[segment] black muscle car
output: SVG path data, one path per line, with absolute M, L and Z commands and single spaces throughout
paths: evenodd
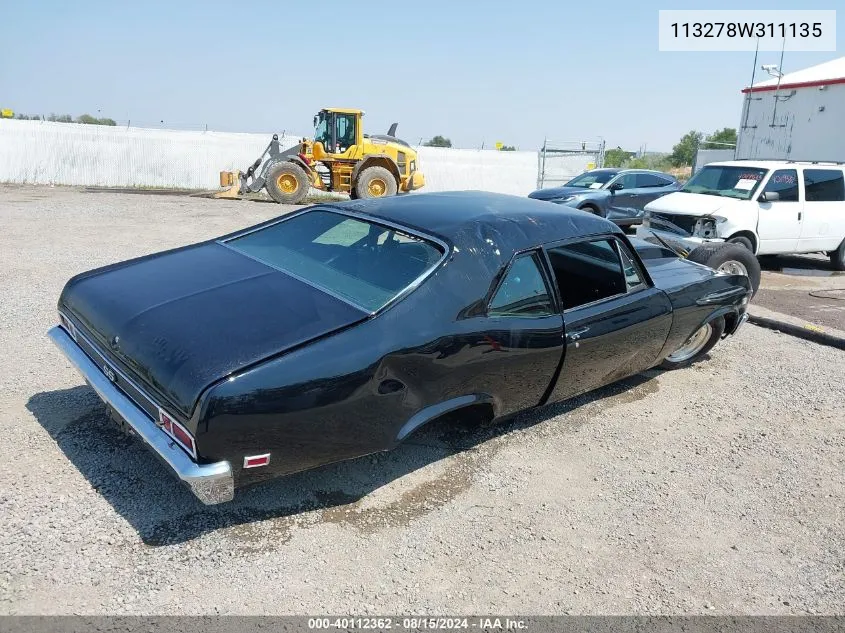
M 211 241 L 159 253 L 80 274 L 66 284 L 58 304 L 60 324 L 48 334 L 126 427 L 137 433 L 206 504 L 232 500 L 235 487 L 394 447 L 418 428 L 447 413 L 459 411 L 495 418 L 571 397 L 659 365 L 670 368 L 690 363 L 744 323 L 750 287 L 747 277 L 720 272 L 680 258 L 663 246 L 629 239 L 612 222 L 584 212 L 526 198 L 464 191 L 320 204 Z

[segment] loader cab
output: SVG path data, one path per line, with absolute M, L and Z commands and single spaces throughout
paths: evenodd
M 361 111 L 321 110 L 314 118 L 315 133 L 314 142 L 321 142 L 327 154 L 342 155 L 350 155 L 354 152 L 354 148 L 360 144 L 360 125 Z

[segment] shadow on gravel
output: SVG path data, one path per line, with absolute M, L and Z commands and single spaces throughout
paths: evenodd
M 578 411 L 587 404 L 606 399 L 609 406 L 636 401 L 657 390 L 657 383 L 650 380 L 661 372 L 652 370 L 563 403 L 545 406 L 491 423 L 456 416 L 446 417 L 420 430 L 393 451 L 347 461 L 284 477 L 237 491 L 235 501 L 218 506 L 203 506 L 136 437 L 126 437 L 108 416 L 105 408 L 88 386 L 34 394 L 26 406 L 89 483 L 132 525 L 146 545 L 159 546 L 186 542 L 213 531 L 269 520 L 291 519 L 275 540 L 283 542 L 295 518 L 304 512 L 323 511 L 319 520 L 353 524 L 354 505 L 369 493 L 427 465 L 459 453 L 468 453 L 460 473 L 445 473 L 446 492 L 423 486 L 406 494 L 379 515 L 378 524 L 390 524 L 389 512 L 404 513 L 404 525 L 414 513 L 400 507 L 405 500 L 418 503 L 417 514 L 423 514 L 446 502 L 463 490 L 455 487 L 453 480 L 460 476 L 470 485 L 472 470 L 484 467 L 484 459 L 472 459 L 473 449 L 496 437 L 528 428 L 562 414 L 571 414 L 562 422 L 573 430 L 586 423 L 594 412 Z
M 762 270 L 800 276 L 832 276 L 845 275 L 845 273 L 835 271 L 830 260 L 827 256 L 810 254 L 808 255 L 768 255 L 759 257 Z

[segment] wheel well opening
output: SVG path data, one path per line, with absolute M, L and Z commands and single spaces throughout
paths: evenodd
M 743 237 L 747 239 L 751 242 L 752 246 L 752 252 L 756 254 L 758 247 L 757 238 L 752 232 L 748 231 L 740 231 L 735 233 L 728 237 L 726 241 L 738 237 Z
M 356 172 L 355 181 L 366 168 L 377 166 L 384 167 L 392 174 L 398 185 L 400 178 L 398 168 L 394 162 L 388 158 L 384 157 L 371 157 L 364 160 Z
M 725 323 L 725 327 L 724 332 L 733 332 L 737 323 L 739 316 L 736 312 L 729 312 L 723 315 Z
M 496 417 L 492 403 L 476 403 L 448 411 L 431 419 L 415 428 L 405 439 L 415 435 L 425 428 L 429 433 L 433 430 L 442 432 L 459 428 L 471 430 L 490 422 Z

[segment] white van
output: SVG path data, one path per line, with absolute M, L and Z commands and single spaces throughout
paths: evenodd
M 666 195 L 646 205 L 642 224 L 637 230 L 638 237 L 649 237 L 652 232 L 662 237 L 679 241 L 691 248 L 705 242 L 734 242 L 743 244 L 758 255 L 821 252 L 828 253 L 835 270 L 845 270 L 845 163 L 739 160 L 708 164 L 698 172 L 677 192 Z

